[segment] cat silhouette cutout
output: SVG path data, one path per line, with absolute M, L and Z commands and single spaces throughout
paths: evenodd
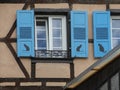
M 30 49 L 28 45 L 24 44 L 24 46 L 26 50 L 24 51 L 30 51 Z
M 76 49 L 76 51 L 80 51 L 80 50 L 82 46 L 81 43 Z
M 98 44 L 99 50 L 101 52 L 105 53 L 106 52 L 103 46 L 101 45 L 103 44 Z

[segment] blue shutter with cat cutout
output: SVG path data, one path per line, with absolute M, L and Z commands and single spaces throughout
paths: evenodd
M 18 10 L 17 13 L 17 53 L 18 57 L 34 57 L 35 53 L 34 52 L 34 11 L 32 10 Z
M 110 31 L 110 12 L 108 11 L 94 11 L 93 14 L 93 28 L 94 32 L 93 30 L 94 34 L 94 57 L 98 58 L 96 57 L 102 57 L 107 53 L 110 51 L 111 47 L 111 43 L 110 34 L 111 36 Z
M 77 58 L 81 57 L 85 58 L 88 57 L 88 19 L 87 12 L 83 11 L 71 11 L 71 57 L 75 58 L 76 56 Z

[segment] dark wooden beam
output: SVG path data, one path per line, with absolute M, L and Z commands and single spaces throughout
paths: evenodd
M 0 82 L 68 82 L 72 79 L 69 78 L 0 78 Z
M 20 86 L 20 82 L 18 81 L 15 83 L 15 87 Z
M 49 86 L 45 87 L 41 86 L 21 86 L 17 87 L 13 86 L 0 86 L 0 90 L 63 90 L 63 88 L 59 86 Z
M 70 76 L 71 80 L 75 77 L 74 74 L 75 74 L 74 71 L 74 63 L 70 63 Z
M 36 72 L 36 63 L 31 62 L 31 78 L 35 78 L 36 74 L 35 76 L 36 73 L 35 70 Z
M 10 39 L 6 38 L 0 38 L 0 42 L 6 42 L 6 41 L 10 43 L 16 43 L 17 39 L 15 38 L 8 38 Z
M 42 82 L 42 85 L 45 89 L 46 85 L 46 82 L 44 82 L 46 81 Z
M 34 3 L 35 5 L 35 0 L 31 0 L 30 8 L 33 9 L 35 8 L 35 6 Z
M 0 42 L 5 42 L 6 40 L 11 43 L 16 43 L 17 41 L 17 39 L 15 38 L 5 39 L 7 38 L 0 38 Z M 93 39 L 88 39 L 89 44 L 90 43 L 93 43 Z
M 73 63 L 73 59 L 75 58 L 32 58 L 32 63 Z
M 106 4 L 106 0 L 73 0 L 71 1 L 74 3 L 87 4 Z M 57 3 L 69 3 L 67 2 L 72 0 L 70 0 L 34 0 L 35 3 L 42 3 L 40 4 L 44 3 L 48 3 L 50 4 Z M 25 3 L 25 0 L 19 0 L 21 1 L 15 0 L 0 0 L 0 3 Z M 120 4 L 120 0 L 107 0 L 109 3 L 114 4 Z
M 94 43 L 94 39 L 88 39 L 88 43 Z
M 110 6 L 109 3 L 106 3 L 106 10 L 110 10 Z
M 69 8 L 71 11 L 73 8 L 73 1 L 75 0 L 68 0 Z

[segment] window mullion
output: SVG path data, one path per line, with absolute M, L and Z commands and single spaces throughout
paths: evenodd
M 64 17 L 62 17 L 62 37 L 61 35 L 62 39 L 62 50 L 67 50 L 67 41 L 66 43 L 67 39 L 67 37 L 66 39 L 67 35 L 66 31 L 67 33 L 66 28 L 66 18 Z
M 49 22 L 49 36 L 48 41 L 49 39 L 49 45 L 48 43 L 49 46 L 49 50 L 53 50 L 53 43 L 52 45 L 53 41 L 52 34 L 53 36 L 52 27 L 52 17 L 50 15 L 48 19 L 49 20 L 48 24 Z
M 37 20 L 35 19 L 35 50 L 39 49 L 37 48 L 38 46 L 37 46 L 37 25 L 36 25 Z M 36 17 L 35 17 L 36 18 Z

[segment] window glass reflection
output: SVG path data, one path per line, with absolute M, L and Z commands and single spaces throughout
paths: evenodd
M 61 29 L 53 29 L 53 37 L 61 37 Z
M 46 49 L 46 40 L 37 40 L 38 43 L 37 44 L 39 49 Z
M 62 26 L 62 20 L 58 18 L 53 18 L 52 22 L 52 26 L 55 27 L 57 27 L 58 28 Z
M 46 32 L 44 31 L 37 31 L 37 38 L 46 38 Z
M 112 28 L 120 28 L 120 19 L 112 19 Z
M 112 32 L 112 37 L 120 38 L 120 29 L 113 29 Z
M 118 45 L 120 45 L 120 39 L 113 39 L 112 42 L 113 45 L 111 46 L 116 47 Z
M 62 40 L 60 39 L 54 39 L 53 42 L 53 46 L 56 47 L 61 47 L 62 45 Z

